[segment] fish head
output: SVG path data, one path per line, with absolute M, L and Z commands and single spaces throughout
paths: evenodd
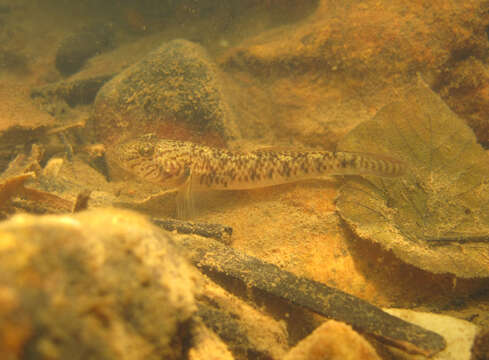
M 148 134 L 127 140 L 115 145 L 112 157 L 119 167 L 141 179 L 150 182 L 158 184 L 165 188 L 177 187 L 188 178 L 190 171 L 190 160 L 185 156 L 186 143 L 178 141 L 161 139 L 153 134 Z

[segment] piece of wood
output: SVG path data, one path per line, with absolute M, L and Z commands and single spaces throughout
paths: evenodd
M 184 234 L 194 234 L 209 238 L 213 238 L 222 243 L 229 245 L 231 242 L 231 237 L 233 231 L 231 227 L 219 224 L 197 223 L 186 221 L 171 219 L 163 219 L 151 218 L 152 222 L 163 229 L 170 231 L 175 231 Z
M 84 190 L 78 194 L 72 209 L 73 214 L 74 213 L 79 212 L 87 209 L 88 207 L 88 202 L 90 198 L 91 190 Z
M 286 300 L 291 303 L 310 310 L 323 316 L 347 323 L 358 331 L 371 335 L 380 341 L 404 350 L 410 353 L 432 356 L 445 348 L 446 342 L 440 335 L 390 315 L 373 305 L 361 299 L 318 282 L 297 276 L 278 267 L 242 253 L 211 239 L 205 239 L 193 236 L 182 236 L 177 238 L 179 243 L 184 248 L 190 259 L 196 266 L 204 271 L 216 272 L 241 281 L 249 287 L 256 288 Z

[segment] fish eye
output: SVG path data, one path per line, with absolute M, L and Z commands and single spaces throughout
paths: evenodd
M 146 157 L 150 156 L 153 154 L 154 150 L 153 146 L 152 146 L 148 144 L 145 144 L 138 147 L 137 150 L 140 155 Z

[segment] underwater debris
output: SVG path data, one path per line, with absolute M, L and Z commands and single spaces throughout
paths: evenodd
M 22 153 L 28 152 L 31 147 L 31 157 L 37 156 L 31 160 L 40 162 L 45 152 L 52 153 L 58 151 L 67 151 L 66 146 L 61 145 L 58 150 L 53 144 L 46 145 L 46 149 L 36 149 L 40 154 L 33 154 L 34 146 L 30 144 L 38 143 L 42 144 L 46 143 L 50 136 L 54 135 L 59 136 L 68 131 L 76 128 L 80 128 L 84 126 L 84 121 L 80 121 L 74 123 L 57 127 L 51 126 L 47 126 L 27 127 L 15 125 L 8 128 L 0 132 L 0 172 L 3 172 L 7 167 L 18 166 L 17 162 L 23 162 L 25 157 Z M 2 175 L 3 179 L 9 176 L 14 172 L 8 168 Z
M 0 132 L 0 172 L 4 171 L 9 166 L 12 159 L 22 150 L 24 150 L 25 146 L 35 140 L 45 136 L 50 127 L 42 126 L 34 127 L 12 126 L 5 130 Z
M 429 331 L 388 314 L 368 302 L 336 289 L 315 281 L 299 277 L 276 266 L 245 254 L 210 239 L 203 239 L 193 236 L 182 236 L 175 238 L 178 244 L 184 247 L 191 262 L 206 273 L 218 273 L 230 278 L 240 280 L 249 287 L 255 288 L 326 317 L 345 322 L 361 332 L 369 334 L 382 341 L 411 353 L 415 353 L 430 356 L 442 350 L 446 345 L 443 337 L 433 332 Z
M 75 203 L 51 193 L 24 186 L 25 181 L 35 177 L 34 173 L 30 172 L 21 175 L 10 177 L 0 184 L 0 217 L 3 218 L 7 217 L 7 214 L 15 213 L 20 211 L 38 214 L 51 214 L 77 212 L 85 209 L 88 201 L 88 194 L 83 192 L 79 194 Z
M 22 199 L 14 199 L 11 204 L 18 210 L 22 209 L 30 213 L 37 214 L 50 214 L 71 213 L 74 207 L 72 202 L 51 193 L 22 186 L 23 187 L 19 187 L 19 192 L 17 195 Z
M 162 219 L 152 218 L 151 221 L 158 226 L 168 231 L 175 231 L 182 234 L 195 234 L 200 236 L 213 238 L 227 245 L 230 245 L 233 230 L 231 227 L 219 224 L 201 223 L 196 223 L 189 221 L 170 219 Z
M 24 190 L 24 186 L 23 185 L 26 180 L 34 176 L 34 173 L 28 173 L 8 179 L 1 184 L 0 185 L 0 212 L 1 218 L 5 218 L 6 214 L 3 212 L 8 210 L 11 205 L 12 198 L 16 196 Z
M 0 218 L 6 218 L 11 215 L 20 212 L 26 212 L 36 214 L 53 214 L 77 212 L 87 208 L 90 195 L 90 191 L 79 189 L 74 202 L 63 198 L 42 187 L 40 189 L 32 183 L 33 187 L 26 187 L 25 182 L 35 179 L 36 184 L 49 182 L 51 178 L 56 177 L 62 162 L 51 159 L 44 168 L 41 169 L 41 162 L 44 156 L 46 150 L 41 146 L 33 143 L 29 154 L 20 153 L 9 163 L 7 168 L 4 172 L 0 174 Z M 77 125 L 69 125 L 64 127 L 43 130 L 46 135 L 54 134 L 59 135 L 66 129 Z
M 88 207 L 88 201 L 90 197 L 90 190 L 85 190 L 78 193 L 74 202 L 70 201 L 50 192 L 25 186 L 25 182 L 32 179 L 39 180 L 38 175 L 42 178 L 54 171 L 55 172 L 60 169 L 48 169 L 50 163 L 41 170 L 39 162 L 42 158 L 43 150 L 35 144 L 33 144 L 30 155 L 19 154 L 9 165 L 7 170 L 0 175 L 0 179 L 4 182 L 0 182 L 0 218 L 5 218 L 12 214 L 20 212 L 26 212 L 36 214 L 52 214 L 76 212 L 84 210 Z
M 94 100 L 99 89 L 115 75 L 113 74 L 109 74 L 88 78 L 62 81 L 33 89 L 30 95 L 32 99 L 41 98 L 42 101 L 50 104 L 59 99 L 63 100 L 71 107 L 82 105 L 91 104 Z
M 409 169 L 405 175 L 397 179 L 376 178 L 370 177 L 349 179 L 341 188 L 337 203 L 338 212 L 356 234 L 379 244 L 386 249 L 392 250 L 396 256 L 407 263 L 434 273 L 450 273 L 463 278 L 489 277 L 489 170 L 489 158 L 484 150 L 477 142 L 473 131 L 459 118 L 448 107 L 439 97 L 426 86 L 420 83 L 400 101 L 386 106 L 380 110 L 373 120 L 362 123 L 345 137 L 339 144 L 339 150 L 350 151 L 383 152 L 402 159 Z
M 79 193 L 73 205 L 72 212 L 74 213 L 82 211 L 87 209 L 88 207 L 88 202 L 90 198 L 91 190 L 86 190 Z

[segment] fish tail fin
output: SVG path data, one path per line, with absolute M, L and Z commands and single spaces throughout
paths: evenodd
M 337 160 L 334 171 L 339 174 L 352 175 L 371 175 L 385 177 L 398 177 L 402 175 L 406 172 L 407 168 L 406 164 L 404 162 L 388 156 L 376 154 L 346 152 L 337 152 L 335 155 Z
M 393 158 L 389 156 L 377 154 L 370 154 L 366 153 L 357 155 L 361 158 L 357 163 L 359 174 L 364 175 L 374 175 L 384 177 L 397 177 L 401 176 L 406 173 L 407 169 L 407 165 L 403 161 Z

